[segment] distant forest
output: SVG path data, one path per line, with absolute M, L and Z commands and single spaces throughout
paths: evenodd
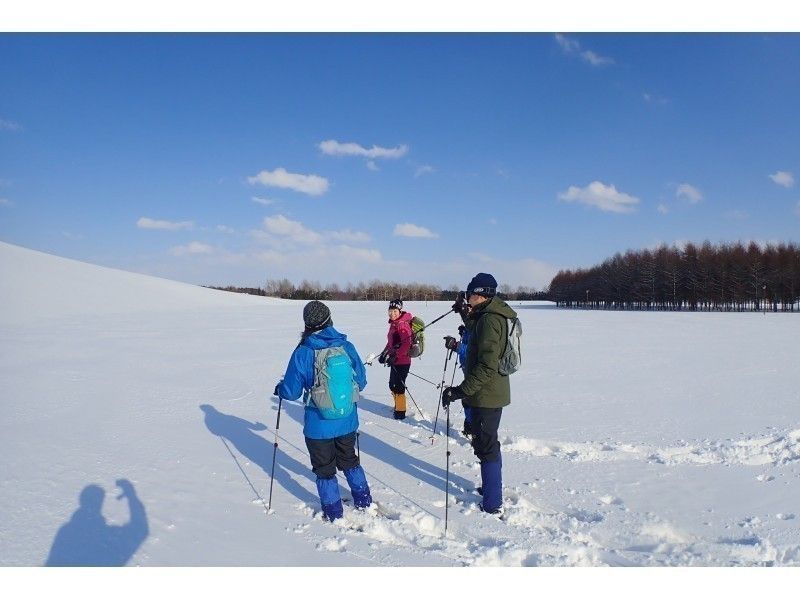
M 304 280 L 297 286 L 287 279 L 266 281 L 265 288 L 229 287 L 208 287 L 221 290 L 290 299 L 308 300 L 312 299 L 325 300 L 343 300 L 388 301 L 394 298 L 401 298 L 406 301 L 454 301 L 460 289 L 455 286 L 444 289 L 438 286 L 411 283 L 407 284 L 374 280 L 367 283 L 349 284 L 343 287 L 336 284 L 322 286 L 319 282 Z M 515 289 L 507 285 L 501 285 L 497 292 L 504 298 L 510 300 L 543 300 L 547 298 L 547 292 L 538 292 L 534 288 L 521 286 Z
M 652 250 L 629 251 L 624 254 L 618 253 L 601 264 L 587 269 L 561 270 L 552 280 L 548 289 L 537 290 L 532 287 L 501 285 L 497 293 L 506 300 L 549 300 L 564 308 L 647 310 L 731 311 L 800 311 L 800 247 L 793 243 L 761 246 L 753 242 L 746 246 L 741 243 L 714 245 L 707 241 L 700 246 L 690 243 L 682 247 L 662 246 Z M 393 298 L 418 301 L 454 300 L 460 290 L 455 285 L 445 289 L 436 285 L 408 284 L 376 280 L 341 287 L 337 284 L 321 285 L 317 282 L 305 280 L 297 286 L 287 279 L 275 280 L 269 279 L 263 288 L 241 287 L 208 287 L 228 291 L 292 299 L 388 301 Z
M 792 243 L 762 246 L 753 242 L 746 246 L 739 243 L 714 246 L 707 241 L 700 246 L 690 243 L 681 248 L 662 246 L 654 250 L 628 251 L 623 255 L 617 254 L 592 268 L 560 271 L 551 281 L 548 298 L 563 307 L 606 309 L 716 311 L 794 311 L 800 296 L 800 247 Z

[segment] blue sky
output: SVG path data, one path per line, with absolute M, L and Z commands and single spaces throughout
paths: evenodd
M 463 286 L 476 271 L 492 271 L 501 283 L 543 287 L 558 269 L 592 265 L 619 251 L 685 241 L 800 241 L 800 35 L 566 34 L 284 34 L 0 35 L 0 240 L 82 260 L 202 284 L 262 285 L 269 277 L 344 283 L 376 278 Z

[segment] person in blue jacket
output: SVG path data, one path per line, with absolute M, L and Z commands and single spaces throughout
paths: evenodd
M 282 399 L 297 400 L 302 397 L 305 405 L 303 431 L 313 470 L 324 517 L 331 521 L 343 516 L 343 508 L 336 473 L 337 469 L 343 471 L 352 494 L 354 505 L 358 508 L 368 508 L 372 502 L 369 486 L 355 450 L 356 434 L 359 424 L 356 401 L 359 392 L 367 385 L 366 372 L 361 359 L 353 344 L 348 341 L 346 336 L 334 329 L 330 309 L 320 301 L 311 301 L 304 307 L 303 316 L 305 327 L 298 345 L 293 352 L 283 378 L 275 388 L 275 395 Z M 331 419 L 312 399 L 312 388 L 319 387 L 319 375 L 315 373 L 316 356 L 319 351 L 340 346 L 349 359 L 352 370 L 352 380 L 346 381 L 352 386 L 354 398 L 349 413 Z
M 456 352 L 461 370 L 465 373 L 465 368 L 467 351 L 471 334 L 462 323 L 458 328 L 460 339 L 458 340 L 451 336 L 444 336 L 445 346 L 448 350 Z M 461 291 L 452 307 L 453 311 L 459 314 L 464 322 L 468 316 L 472 307 L 466 301 L 465 293 Z M 465 437 L 471 439 L 474 434 L 472 426 L 472 409 L 463 404 L 464 414 L 464 422 L 462 433 Z

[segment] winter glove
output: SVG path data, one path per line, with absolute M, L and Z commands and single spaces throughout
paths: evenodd
M 466 303 L 466 293 L 462 290 L 458 295 L 456 300 L 451 307 L 452 311 L 460 314 L 463 308 Z
M 467 398 L 465 394 L 461 390 L 457 385 L 452 387 L 447 387 L 444 391 L 442 395 L 442 406 L 446 408 L 453 402 Z
M 279 382 L 280 383 L 276 384 L 273 394 L 275 396 L 280 396 L 279 393 L 281 383 Z
M 458 341 L 452 336 L 445 336 L 444 339 L 446 348 L 451 351 L 458 351 Z
M 378 362 L 381 364 L 386 364 L 387 360 L 388 354 L 387 350 L 383 350 L 385 351 L 382 351 L 378 358 Z

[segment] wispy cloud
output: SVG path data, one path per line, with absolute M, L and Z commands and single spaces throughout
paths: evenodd
M 676 197 L 691 204 L 695 204 L 701 202 L 704 198 L 700 190 L 693 186 L 687 183 L 682 183 L 677 186 L 676 193 Z
M 784 187 L 789 188 L 793 187 L 795 182 L 794 178 L 792 173 L 785 171 L 778 171 L 774 174 L 768 175 L 771 180 L 777 184 Z
M 214 253 L 214 248 L 211 246 L 197 241 L 193 241 L 186 245 L 177 246 L 170 248 L 169 252 L 175 256 L 198 255 L 208 255 Z
M 6 207 L 10 207 L 14 205 L 12 201 L 8 199 L 4 198 L 0 198 L 0 206 Z
M 666 214 L 670 211 L 666 204 L 660 203 L 657 208 L 657 211 L 661 214 Z
M 670 99 L 654 94 L 644 92 L 642 95 L 644 101 L 649 104 L 653 105 L 660 106 L 666 105 L 670 103 Z
M 488 220 L 489 224 L 493 225 L 497 225 L 498 224 L 498 220 L 495 218 L 491 218 Z
M 593 66 L 598 67 L 613 65 L 615 61 L 609 57 L 602 56 L 591 50 L 584 50 L 579 42 L 573 38 L 569 38 L 561 34 L 555 34 L 555 39 L 565 54 L 579 56 L 585 62 Z
M 334 140 L 326 140 L 317 145 L 324 154 L 334 156 L 357 156 L 372 159 L 395 159 L 403 157 L 407 154 L 409 147 L 405 144 L 392 148 L 387 148 L 375 145 L 370 148 L 366 148 L 357 143 L 351 142 L 344 143 Z
M 424 227 L 410 223 L 396 224 L 393 232 L 394 236 L 421 238 L 438 238 L 439 235 Z
M 251 197 L 251 201 L 258 204 L 266 206 L 272 205 L 276 203 L 275 199 L 254 196 Z
M 235 233 L 235 229 L 226 225 L 217 225 L 216 228 L 217 231 L 222 233 L 231 234 Z
M 194 226 L 194 222 L 192 221 L 173 222 L 164 220 L 157 220 L 145 217 L 141 217 L 136 224 L 138 228 L 146 229 L 167 230 L 191 230 Z
M 62 235 L 66 238 L 73 241 L 83 240 L 84 236 L 80 234 L 73 233 L 66 231 L 62 231 Z
M 630 213 L 636 210 L 636 206 L 640 203 L 640 199 L 617 190 L 614 185 L 606 185 L 599 181 L 595 181 L 583 188 L 570 186 L 567 191 L 560 193 L 558 197 L 560 201 L 581 203 L 605 211 L 619 213 Z
M 322 241 L 322 236 L 318 233 L 305 227 L 298 221 L 291 220 L 282 215 L 278 215 L 265 218 L 263 222 L 264 228 L 267 232 L 280 237 L 285 237 L 295 242 L 303 244 L 316 244 Z
M 323 195 L 329 189 L 329 183 L 326 178 L 316 175 L 310 175 L 291 173 L 282 168 L 278 168 L 273 171 L 263 170 L 256 175 L 248 178 L 248 182 L 252 185 L 261 184 L 265 186 L 289 189 L 306 194 L 314 196 Z
M 369 160 L 366 164 L 367 168 L 372 171 L 379 171 L 379 167 L 377 165 L 373 160 Z
M 800 217 L 800 201 L 798 201 L 795 207 L 794 212 L 796 216 Z
M 0 119 L 0 130 L 9 131 L 14 132 L 22 130 L 22 126 L 18 123 L 8 120 Z
M 435 172 L 435 168 L 429 165 L 422 165 L 416 169 L 415 174 L 415 178 L 428 174 L 431 174 Z
M 369 242 L 372 240 L 370 235 L 364 232 L 354 231 L 348 229 L 340 231 L 333 231 L 327 234 L 329 237 L 337 241 L 355 243 L 364 243 Z

